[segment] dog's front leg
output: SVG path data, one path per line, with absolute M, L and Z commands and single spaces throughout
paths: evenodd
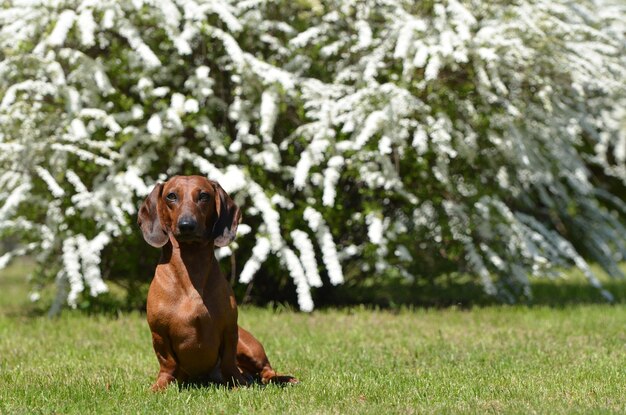
M 229 384 L 235 386 L 240 385 L 244 386 L 249 384 L 238 368 L 236 362 L 236 355 L 238 339 L 238 328 L 236 324 L 226 329 L 223 335 L 222 353 L 220 365 L 223 380 Z
M 156 380 L 150 389 L 153 391 L 160 391 L 165 389 L 171 383 L 180 380 L 181 374 L 170 345 L 169 339 L 160 335 L 160 334 L 153 332 L 152 333 L 153 346 L 157 356 L 160 365 L 160 369 Z

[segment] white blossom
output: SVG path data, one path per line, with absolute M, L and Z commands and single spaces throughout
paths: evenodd
M 136 29 L 126 22 L 123 23 L 119 29 L 119 34 L 127 39 L 130 45 L 137 53 L 146 66 L 150 68 L 157 67 L 161 65 L 160 61 L 153 51 L 145 44 L 136 30 Z
M 271 248 L 269 239 L 263 237 L 259 237 L 255 246 L 252 251 L 252 254 L 244 266 L 240 274 L 239 279 L 240 283 L 249 283 L 264 261 L 266 260 Z
M 0 269 L 2 269 L 6 267 L 12 258 L 13 257 L 13 253 L 11 251 L 0 256 Z
M 424 129 L 418 128 L 415 132 L 413 138 L 412 145 L 416 150 L 418 155 L 422 155 L 427 152 L 428 146 L 428 138 L 427 134 Z
M 112 28 L 114 24 L 115 14 L 114 10 L 111 8 L 107 8 L 104 12 L 103 18 L 101 23 L 103 28 L 106 29 L 110 29 Z
M 0 206 L 0 222 L 6 219 L 14 213 L 17 209 L 20 203 L 21 203 L 28 198 L 29 193 L 28 193 L 32 186 L 30 182 L 26 181 L 26 182 L 20 184 L 9 193 L 8 197 L 5 198 L 3 202 Z
M 197 100 L 192 98 L 193 99 L 187 99 L 184 104 L 184 112 L 189 113 L 197 113 L 199 110 L 199 104 Z
M 52 46 L 61 46 L 65 42 L 67 34 L 72 27 L 74 23 L 76 18 L 76 14 L 71 10 L 64 10 L 59 16 L 56 24 L 53 30 L 48 38 L 48 43 Z
M 66 173 L 66 177 L 69 182 L 73 185 L 77 193 L 77 194 L 84 193 L 88 193 L 88 190 L 78 175 L 72 170 L 68 170 Z
M 317 269 L 318 265 L 315 256 L 315 251 L 312 243 L 308 236 L 305 232 L 296 229 L 290 233 L 294 243 L 300 254 L 300 260 L 307 278 L 308 285 L 312 287 L 322 287 L 322 282 Z
M 171 97 L 171 103 L 170 107 L 177 115 L 181 115 L 185 113 L 185 108 L 184 110 L 185 102 L 185 97 L 183 94 L 177 93 L 173 93 Z
M 265 141 L 271 141 L 272 136 L 275 123 L 277 118 L 278 112 L 277 102 L 279 97 L 276 91 L 269 89 L 264 91 L 261 97 L 260 120 L 261 118 L 260 127 L 259 126 L 260 132 Z
M 381 244 L 384 238 L 383 231 L 383 223 L 381 219 L 378 214 L 374 213 L 369 213 L 366 217 L 366 222 L 368 225 L 368 236 L 371 242 L 375 244 Z
M 163 129 L 161 119 L 159 115 L 155 114 L 151 116 L 146 126 L 148 131 L 148 132 L 154 136 L 159 136 L 162 132 Z
M 269 239 L 271 246 L 273 252 L 278 252 L 283 245 L 283 240 L 280 228 L 280 216 L 277 211 L 273 208 L 269 199 L 258 184 L 254 183 L 250 183 L 248 186 L 248 191 L 254 202 L 255 207 L 260 211 L 269 235 Z
M 77 240 L 73 237 L 68 237 L 63 243 L 63 254 L 62 256 L 64 268 L 63 274 L 69 283 L 70 289 L 67 299 L 69 305 L 74 308 L 77 306 L 78 295 L 84 290 L 84 285 L 82 277 L 80 273 L 80 258 L 77 251 Z
M 375 134 L 379 131 L 382 126 L 388 119 L 386 114 L 382 111 L 375 111 L 368 115 L 369 116 L 365 119 L 365 123 L 363 127 L 356 137 L 355 137 L 353 149 L 357 150 L 362 148 L 369 140 Z
M 337 183 L 340 177 L 340 169 L 344 163 L 344 158 L 341 156 L 332 156 L 328 162 L 328 166 L 324 172 L 324 182 L 322 202 L 324 206 L 333 206 L 334 204 L 337 191 L 336 189 Z
M 441 65 L 441 59 L 436 55 L 432 55 L 429 60 L 426 66 L 425 71 L 425 80 L 429 81 L 434 79 L 438 76 Z
M 312 165 L 312 158 L 309 152 L 304 152 L 296 165 L 294 177 L 293 181 L 296 188 L 301 189 L 305 186 L 308 173 Z
M 100 257 L 99 253 L 110 240 L 110 236 L 106 233 L 102 232 L 89 242 L 83 235 L 78 235 L 75 240 L 78 253 L 81 259 L 82 269 L 82 275 L 85 282 L 89 287 L 91 296 L 95 296 L 108 291 L 108 288 L 102 279 L 99 266 L 100 261 Z
M 355 47 L 356 50 L 364 49 L 370 46 L 372 42 L 372 31 L 369 25 L 366 21 L 360 20 L 356 22 L 356 26 L 358 33 L 358 41 Z
M 337 285 L 343 283 L 344 279 L 342 269 L 338 259 L 337 250 L 331 234 L 320 213 L 310 207 L 307 207 L 304 212 L 303 216 L 309 226 L 316 234 L 322 253 L 322 258 L 328 272 L 330 280 L 333 285 Z
M 314 307 L 313 301 L 311 297 L 310 290 L 305 273 L 298 258 L 292 250 L 288 248 L 281 248 L 281 257 L 294 280 L 296 287 L 299 309 L 306 312 L 311 312 Z
M 85 125 L 82 120 L 78 119 L 73 119 L 70 125 L 70 127 L 73 137 L 77 140 L 85 139 L 88 137 L 88 133 L 86 129 Z
M 35 170 L 39 176 L 47 185 L 51 193 L 54 197 L 58 198 L 62 197 L 65 193 L 63 189 L 59 185 L 52 175 L 45 169 L 40 166 L 35 166 Z
M 95 41 L 95 37 L 94 33 L 97 27 L 97 26 L 93 18 L 92 10 L 88 9 L 84 9 L 80 14 L 77 22 L 81 37 L 81 42 L 86 46 L 90 47 L 94 45 Z

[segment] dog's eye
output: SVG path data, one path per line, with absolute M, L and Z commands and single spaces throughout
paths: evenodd
M 176 194 L 172 192 L 172 193 L 167 194 L 166 198 L 167 198 L 168 201 L 175 201 L 177 200 L 177 196 Z
M 210 196 L 209 193 L 203 192 L 201 192 L 199 196 L 199 201 L 208 201 L 210 200 Z

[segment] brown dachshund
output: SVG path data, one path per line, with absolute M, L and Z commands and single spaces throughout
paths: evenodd
M 162 247 L 162 254 L 149 290 L 147 302 L 147 318 L 152 334 L 153 346 L 161 368 L 151 390 L 162 390 L 172 382 L 223 382 L 233 385 L 245 385 L 254 379 L 265 383 L 298 383 L 292 376 L 280 376 L 272 369 L 261 343 L 237 324 L 237 305 L 231 286 L 221 272 L 214 254 L 214 245 L 220 247 L 228 245 L 234 239 L 241 216 L 240 209 L 218 183 L 199 176 L 175 176 L 163 184 L 157 184 L 143 203 L 139 211 L 138 222 L 145 240 L 154 247 Z

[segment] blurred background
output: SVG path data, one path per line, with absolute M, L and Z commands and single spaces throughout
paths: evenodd
M 142 308 L 160 251 L 145 244 L 136 225 L 137 208 L 156 182 L 177 174 L 201 174 L 218 181 L 243 210 L 243 219 L 236 242 L 215 252 L 241 303 L 292 305 L 304 311 L 327 305 L 367 304 L 388 307 L 405 304 L 434 306 L 482 304 L 492 302 L 624 301 L 623 262 L 626 252 L 626 3 L 622 1 L 381 1 L 121 1 L 4 1 L 0 14 L 0 264 L 0 278 L 29 279 L 29 297 L 37 307 L 57 314 L 65 305 L 99 312 Z

